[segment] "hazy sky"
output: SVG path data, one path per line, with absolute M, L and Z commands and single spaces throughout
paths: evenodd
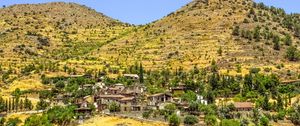
M 106 15 L 124 22 L 127 22 L 133 24 L 146 24 L 161 18 L 165 16 L 171 12 L 176 10 L 193 0 L 0 0 L 0 5 L 6 5 L 8 6 L 13 4 L 36 3 L 54 2 L 57 1 L 73 2 L 86 5 L 96 10 L 105 14 Z M 300 13 L 300 0 L 254 0 L 258 2 L 263 2 L 268 5 L 272 5 L 278 7 L 283 8 L 289 13 L 294 12 Z

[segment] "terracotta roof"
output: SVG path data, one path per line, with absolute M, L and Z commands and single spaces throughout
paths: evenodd
M 239 109 L 240 108 L 253 108 L 253 104 L 250 102 L 235 102 L 234 104 L 235 108 Z

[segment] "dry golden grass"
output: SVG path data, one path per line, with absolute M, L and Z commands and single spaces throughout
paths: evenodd
M 27 118 L 31 116 L 30 114 L 9 114 L 5 117 L 6 119 L 13 118 L 19 118 L 22 122 L 19 124 L 20 126 L 23 125 L 26 119 Z
M 21 90 L 27 90 L 31 89 L 38 90 L 44 90 L 49 88 L 49 87 L 42 84 L 40 79 L 39 75 L 33 75 L 26 77 L 18 79 L 19 80 L 16 80 L 8 86 L 7 87 L 9 88 L 5 89 L 2 89 L 2 92 L 8 94 L 13 93 L 11 92 L 15 91 L 15 89 L 19 88 Z
M 125 124 L 127 126 L 167 126 L 167 124 L 166 123 L 158 122 L 143 122 L 132 119 L 127 118 L 111 117 L 105 116 L 107 117 L 101 116 L 96 116 L 86 121 L 84 124 L 80 125 L 81 126 L 114 126 L 122 124 Z

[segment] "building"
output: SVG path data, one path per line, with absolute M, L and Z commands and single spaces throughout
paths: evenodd
M 143 108 L 141 104 L 140 106 L 138 99 L 137 99 L 133 97 L 125 97 L 119 100 L 119 101 L 121 109 L 121 111 L 130 111 L 128 112 L 133 111 L 139 111 L 143 110 Z
M 233 104 L 237 112 L 238 111 L 249 111 L 253 110 L 254 106 L 253 107 L 253 103 L 249 102 L 236 102 Z
M 185 93 L 186 88 L 185 85 L 185 84 L 180 83 L 177 87 L 173 87 L 171 88 L 171 92 L 173 95 L 174 96 L 180 96 Z
M 119 105 L 119 100 L 125 98 L 125 96 L 121 95 L 97 95 L 99 96 L 95 96 L 95 100 L 93 101 L 96 101 L 99 112 L 100 111 L 107 109 L 108 109 L 109 105 L 113 102 L 118 103 Z
M 127 79 L 135 81 L 138 81 L 139 79 L 139 75 L 135 74 L 124 74 L 123 76 Z
M 157 109 L 163 109 L 165 104 L 168 103 L 173 102 L 172 94 L 170 93 L 157 93 L 159 94 L 154 94 L 147 97 L 147 102 L 148 102 L 147 104 L 148 108 Z
M 116 84 L 110 87 L 106 90 L 105 94 L 109 94 L 114 95 L 121 94 L 121 93 L 125 88 L 126 87 L 122 84 Z

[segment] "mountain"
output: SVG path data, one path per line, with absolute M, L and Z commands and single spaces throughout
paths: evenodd
M 96 45 L 99 45 L 112 38 L 118 36 L 119 33 L 126 31 L 126 29 L 130 28 L 130 25 L 123 23 L 99 13 L 94 10 L 84 6 L 73 3 L 54 2 L 56 3 L 36 4 L 27 4 L 15 5 L 5 8 L 0 9 L 0 43 L 1 57 L 4 58 L 32 58 L 32 57 L 39 58 L 47 58 L 64 59 L 85 53 L 86 50 L 91 49 Z
M 237 68 L 241 66 L 243 71 L 256 67 L 260 68 L 265 71 L 271 69 L 279 73 L 285 73 L 291 69 L 293 74 L 299 73 L 299 62 L 292 62 L 287 60 L 286 56 L 286 49 L 290 46 L 285 44 L 286 35 L 290 36 L 291 45 L 299 46 L 299 38 L 296 34 L 296 25 L 299 21 L 299 15 L 287 15 L 284 10 L 255 3 L 250 0 L 195 0 L 184 7 L 155 22 L 139 27 L 137 31 L 116 41 L 103 46 L 98 51 L 102 53 L 93 52 L 93 57 L 98 58 L 127 65 L 133 64 L 137 61 L 142 61 L 148 69 L 169 68 L 174 70 L 180 67 L 187 69 L 193 68 L 193 66 L 206 67 L 210 65 L 212 60 L 216 60 L 218 64 L 224 71 L 231 70 L 235 73 Z M 278 35 L 280 50 L 274 48 L 274 40 Z M 250 34 L 248 39 L 241 34 Z M 233 34 L 234 30 L 238 30 L 238 35 Z M 284 64 L 286 69 L 281 69 Z M 258 33 L 258 39 L 254 38 Z
M 0 9 L 0 48 L 1 64 L 5 64 L 6 66 L 19 68 L 24 65 L 45 60 L 49 60 L 61 64 L 67 64 L 82 71 L 88 69 L 100 69 L 109 67 L 108 71 L 132 65 L 138 62 L 142 62 L 145 68 L 154 70 L 161 68 L 174 70 L 181 67 L 187 71 L 195 66 L 205 68 L 209 66 L 214 59 L 223 72 L 233 74 L 243 74 L 250 69 L 255 68 L 260 68 L 262 72 L 271 73 L 269 72 L 281 74 L 283 78 L 296 79 L 298 75 L 300 66 L 297 57 L 297 50 L 293 58 L 288 58 L 286 53 L 288 48 L 299 49 L 300 24 L 300 19 L 298 14 L 286 14 L 284 10 L 256 3 L 251 0 L 194 0 L 189 4 L 157 21 L 141 26 L 135 26 L 120 22 L 114 19 L 110 18 L 87 7 L 73 3 L 64 3 L 60 2 L 41 4 L 32 4 L 16 5 Z

